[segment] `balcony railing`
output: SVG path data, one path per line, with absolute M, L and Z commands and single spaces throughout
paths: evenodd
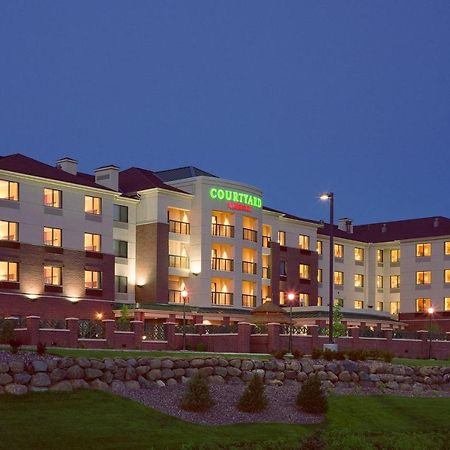
M 256 295 L 244 294 L 242 294 L 242 306 L 245 307 L 256 307 Z
M 214 305 L 233 305 L 233 293 L 223 292 L 217 292 L 213 291 L 212 293 L 211 291 L 211 303 Z
M 211 232 L 213 236 L 226 237 L 233 238 L 235 235 L 235 227 L 231 225 L 227 225 L 223 224 L 214 223 L 212 224 L 211 225 Z
M 225 258 L 212 257 L 211 262 L 211 268 L 212 270 L 223 271 L 234 271 L 234 260 Z
M 247 241 L 257 242 L 257 231 L 252 229 L 247 228 L 243 228 L 243 240 L 249 240 Z
M 181 292 L 183 291 L 179 290 L 169 289 L 168 294 L 168 301 L 172 303 L 183 303 L 183 297 L 181 296 Z M 187 305 L 189 302 L 189 297 L 185 297 L 185 301 Z
M 271 277 L 271 268 L 269 267 L 264 267 L 263 265 L 262 270 L 262 278 L 266 279 L 270 279 Z
M 189 267 L 189 259 L 187 256 L 173 255 L 169 255 L 169 267 L 176 268 L 188 269 Z
M 270 248 L 271 237 L 263 235 L 262 238 L 262 246 L 266 248 Z
M 190 234 L 190 223 L 178 221 L 170 219 L 169 220 L 169 232 L 188 235 Z
M 257 271 L 257 264 L 253 262 L 246 261 L 242 261 L 242 272 L 248 274 L 252 274 L 256 275 Z

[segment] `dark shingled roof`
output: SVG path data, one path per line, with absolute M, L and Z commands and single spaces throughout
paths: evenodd
M 24 155 L 19 153 L 0 157 L 0 169 L 20 174 L 24 174 L 32 176 L 64 182 L 100 189 L 111 191 L 112 190 L 95 182 L 95 177 L 81 173 L 74 175 L 63 170 L 46 164 Z
M 341 238 L 370 243 L 378 243 L 399 240 L 435 237 L 446 235 L 450 235 L 450 219 L 442 216 L 435 216 L 433 217 L 421 218 L 361 225 L 353 225 L 353 233 L 348 233 L 340 230 L 334 225 L 334 235 Z M 325 235 L 329 235 L 330 229 L 330 224 L 325 224 L 323 228 L 318 228 L 318 234 Z
M 196 167 L 192 166 L 186 166 L 188 167 L 183 167 L 154 172 L 162 181 L 167 182 L 189 178 L 201 176 L 213 177 L 217 178 L 217 176 L 202 170 Z

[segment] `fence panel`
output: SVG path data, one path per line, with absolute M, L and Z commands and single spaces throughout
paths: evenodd
M 86 320 L 79 320 L 79 338 L 86 339 L 104 339 L 104 329 L 102 321 Z
M 144 327 L 144 333 L 143 340 L 161 341 L 165 341 L 166 339 L 165 327 L 163 323 L 156 323 L 152 324 L 146 324 Z

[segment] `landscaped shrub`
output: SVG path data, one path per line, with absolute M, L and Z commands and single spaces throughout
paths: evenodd
M 46 353 L 47 351 L 47 347 L 46 343 L 38 342 L 37 347 L 36 345 L 36 350 L 39 355 L 42 355 Z
M 198 343 L 196 346 L 196 351 L 200 352 L 204 352 L 208 349 L 207 348 L 206 344 L 202 343 Z
M 335 356 L 337 360 L 344 360 L 346 359 L 345 352 L 341 351 L 337 351 Z
M 323 358 L 328 361 L 332 361 L 332 360 L 336 359 L 337 354 L 338 353 L 334 351 L 329 349 L 325 349 L 323 352 Z
M 261 411 L 265 409 L 268 403 L 265 393 L 265 387 L 262 379 L 259 375 L 254 375 L 241 397 L 236 407 L 241 411 L 246 412 L 257 412 Z
M 317 348 L 314 348 L 312 351 L 311 358 L 314 359 L 320 359 L 322 356 L 323 351 Z
M 362 349 L 356 349 L 348 352 L 347 355 L 350 360 L 356 361 L 360 360 L 361 361 L 365 361 L 367 358 L 367 351 L 366 351 Z
M 12 321 L 10 320 L 4 320 L 0 325 L 0 344 L 6 344 L 11 340 L 14 338 L 14 325 Z
M 318 414 L 322 414 L 326 412 L 328 407 L 328 401 L 326 396 L 322 388 L 320 379 L 315 375 L 307 379 L 303 384 L 298 394 L 296 401 L 297 407 L 308 413 Z
M 303 358 L 304 354 L 304 353 L 298 350 L 295 350 L 291 353 L 293 353 L 294 358 L 299 359 Z
M 287 350 L 283 350 L 285 349 L 271 352 L 271 355 L 276 359 L 283 359 L 284 356 L 287 352 Z
M 208 409 L 216 403 L 214 401 L 210 395 L 208 383 L 206 379 L 201 377 L 197 374 L 191 378 L 187 385 L 186 390 L 181 401 L 181 407 L 186 410 L 191 411 L 204 411 Z
M 9 342 L 11 354 L 12 352 L 13 354 L 17 353 L 20 347 L 22 346 L 22 342 L 20 340 L 16 339 L 11 339 Z
M 392 352 L 388 351 L 384 351 L 383 356 L 383 360 L 386 362 L 391 362 L 394 357 L 394 354 Z

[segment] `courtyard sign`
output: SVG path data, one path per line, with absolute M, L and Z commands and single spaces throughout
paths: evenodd
M 242 192 L 213 187 L 209 192 L 210 198 L 216 200 L 224 200 L 228 202 L 228 208 L 238 210 L 251 211 L 251 207 L 262 208 L 262 198 L 248 194 Z

